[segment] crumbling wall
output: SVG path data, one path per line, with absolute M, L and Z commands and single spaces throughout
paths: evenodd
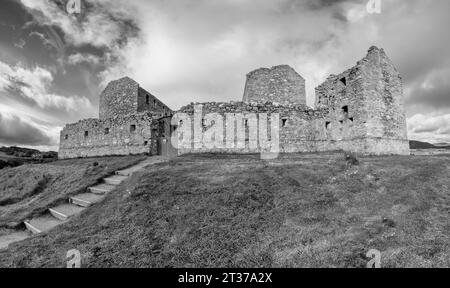
M 364 94 L 366 101 L 366 105 L 369 109 L 368 132 L 370 137 L 380 137 L 392 139 L 407 139 L 407 129 L 401 78 L 399 73 L 385 53 L 383 49 L 379 49 L 375 47 L 371 47 L 367 56 L 361 62 L 364 82 L 363 87 Z
M 356 66 L 338 75 L 332 75 L 322 84 L 316 88 L 316 107 L 326 106 L 330 107 L 330 114 L 326 121 L 328 140 L 339 141 L 342 149 L 358 152 L 377 154 L 409 154 L 409 143 L 407 137 L 406 115 L 404 110 L 402 86 L 400 75 L 383 50 L 376 47 L 371 47 L 366 57 L 357 62 Z
M 138 112 L 138 105 L 137 101 L 138 97 L 139 84 L 127 76 L 118 80 L 110 82 L 101 94 L 100 96 L 99 111 L 99 118 L 104 119 L 113 118 L 119 115 L 126 115 Z
M 173 114 L 173 111 L 166 105 L 156 97 L 144 89 L 140 87 L 139 88 L 138 93 L 137 108 L 137 112 L 143 112 L 148 111 L 154 113 L 160 113 L 160 114 L 165 116 L 169 116 Z
M 249 73 L 247 77 L 243 99 L 244 102 L 269 102 L 278 103 L 283 105 L 294 104 L 306 104 L 305 80 L 292 68 L 287 65 L 283 65 L 270 68 L 262 68 Z
M 322 142 L 327 142 L 324 128 L 322 124 L 329 111 L 325 108 L 315 110 L 303 104 L 285 106 L 271 103 L 256 102 L 252 103 L 241 102 L 221 103 L 210 102 L 206 103 L 191 104 L 180 109 L 178 112 L 190 116 L 191 136 L 192 145 L 189 147 L 182 147 L 179 150 L 180 154 L 191 153 L 213 152 L 228 153 L 259 153 L 269 149 L 268 143 L 259 141 L 260 122 L 265 120 L 267 140 L 272 141 L 272 129 L 277 129 L 279 140 L 279 152 L 285 153 L 322 151 L 320 147 L 325 147 Z M 223 119 L 222 126 L 223 135 L 222 148 L 216 147 L 212 148 L 205 145 L 204 138 L 208 129 L 214 129 L 207 120 L 205 124 L 205 115 L 214 113 L 221 115 Z M 194 133 L 194 125 L 200 128 L 196 131 L 203 131 L 199 138 Z M 230 148 L 229 143 L 228 130 L 234 135 Z M 279 114 L 277 122 L 273 124 L 271 116 L 275 114 Z M 245 133 L 240 137 L 236 128 L 239 126 Z M 201 119 L 194 120 L 194 112 L 200 113 Z M 232 122 L 226 121 L 229 116 L 235 117 Z M 257 141 L 257 145 L 251 145 L 251 141 Z M 266 114 L 268 118 L 262 118 L 261 114 Z
M 326 131 L 326 139 L 333 141 L 344 141 L 354 139 L 358 139 L 366 137 L 367 131 L 366 125 L 367 121 L 367 114 L 363 90 L 363 80 L 360 67 L 356 66 L 338 75 L 330 75 L 325 82 L 320 85 L 316 88 L 316 107 L 328 107 L 330 111 L 325 120 L 324 126 Z
M 124 155 L 150 153 L 154 150 L 152 139 L 152 132 L 151 127 L 154 120 L 150 113 L 140 113 L 131 115 L 106 119 L 88 119 L 80 121 L 78 123 L 66 125 L 61 132 L 60 139 L 59 159 L 83 157 L 103 156 L 110 155 Z

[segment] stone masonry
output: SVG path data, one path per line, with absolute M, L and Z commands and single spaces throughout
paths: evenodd
M 281 153 L 316 152 L 343 150 L 364 154 L 381 155 L 409 155 L 409 149 L 401 77 L 391 61 L 382 49 L 371 47 L 366 56 L 353 67 L 338 75 L 330 75 L 316 90 L 315 108 L 306 106 L 305 81 L 293 68 L 286 65 L 258 69 L 248 74 L 242 102 L 219 103 L 215 102 L 190 104 L 180 109 L 177 113 L 189 116 L 190 125 L 192 129 L 191 138 L 192 146 L 178 149 L 177 154 L 210 152 L 231 153 L 258 153 L 266 149 L 263 143 L 258 143 L 257 147 L 248 144 L 258 138 L 249 127 L 254 124 L 255 117 L 279 115 L 278 123 L 268 123 L 267 128 L 268 136 L 273 128 L 279 131 L 279 147 Z M 106 155 L 122 155 L 144 153 L 158 155 L 172 149 L 166 145 L 174 131 L 180 131 L 186 123 L 171 123 L 172 111 L 155 97 L 143 89 L 132 79 L 126 77 L 110 83 L 100 97 L 100 119 L 83 120 L 78 123 L 67 125 L 61 133 L 60 158 L 67 158 Z M 198 145 L 204 137 L 209 137 L 215 125 L 223 125 L 224 137 L 221 147 L 212 148 Z M 212 124 L 207 117 L 212 113 L 222 115 L 225 120 L 228 116 L 243 115 L 243 117 Z M 227 131 L 233 131 L 239 126 L 246 132 L 243 138 L 227 139 Z M 194 125 L 199 125 L 204 134 L 197 136 L 193 133 Z M 196 121 L 193 116 L 196 110 L 201 109 L 201 121 Z M 242 141 L 230 149 L 227 141 Z
M 400 75 L 383 49 L 371 46 L 366 57 L 359 61 L 356 66 L 338 75 L 332 75 L 323 83 L 316 88 L 316 109 L 305 106 L 304 80 L 289 66 L 278 66 L 271 69 L 260 69 L 248 74 L 243 102 L 221 103 L 199 103 L 203 114 L 216 113 L 224 116 L 239 113 L 251 115 L 257 113 L 279 114 L 279 123 L 280 153 L 315 152 L 345 150 L 363 154 L 384 155 L 396 154 L 409 155 L 409 143 L 407 137 L 406 120 L 403 99 L 402 85 Z M 249 141 L 256 136 L 250 134 L 246 127 L 245 143 L 238 143 L 239 148 L 227 149 L 227 142 L 224 149 L 211 149 L 207 147 L 194 147 L 199 138 L 194 139 L 192 147 L 180 149 L 180 153 L 225 152 L 236 153 L 257 153 L 264 149 L 260 146 L 256 149 L 249 149 Z M 178 111 L 193 115 L 196 104 L 192 103 Z M 245 127 L 251 117 L 236 120 L 240 123 L 227 123 L 231 125 Z M 229 128 L 224 120 L 222 131 L 232 131 L 233 127 Z M 191 127 L 195 124 L 192 120 Z
M 276 102 L 283 105 L 294 104 L 306 104 L 305 80 L 292 68 L 287 65 L 281 65 L 270 68 L 263 68 L 250 72 L 247 77 L 243 99 L 244 102 Z
M 138 83 L 126 77 L 109 83 L 100 96 L 99 119 L 86 119 L 73 124 L 67 124 L 61 132 L 60 139 L 59 159 L 69 158 L 118 155 L 141 154 L 146 153 L 154 155 L 158 154 L 161 135 L 159 121 L 173 115 L 173 111 L 153 95 L 140 87 Z

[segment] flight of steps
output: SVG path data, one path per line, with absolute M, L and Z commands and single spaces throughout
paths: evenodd
M 103 200 L 107 193 L 115 189 L 115 187 L 128 177 L 114 175 L 110 177 L 103 179 L 104 183 L 91 187 L 89 187 L 85 193 L 80 194 L 70 197 L 67 204 L 63 204 L 49 209 L 49 213 L 40 217 L 24 222 L 26 228 L 34 234 L 37 234 L 48 231 L 61 224 L 67 221 L 73 216 L 77 215 L 90 206 Z
M 129 168 L 115 172 L 115 175 L 103 179 L 103 183 L 88 188 L 86 193 L 76 195 L 69 198 L 67 203 L 49 209 L 48 213 L 42 216 L 24 222 L 27 229 L 26 231 L 19 231 L 8 235 L 0 236 L 0 250 L 8 247 L 9 244 L 24 240 L 33 234 L 37 234 L 48 231 L 61 224 L 66 222 L 72 217 L 79 214 L 90 206 L 101 201 L 105 198 L 106 194 L 115 189 L 115 187 L 131 176 L 134 173 L 144 168 L 149 165 L 167 161 L 169 159 L 159 156 L 153 156 L 138 164 Z
M 116 186 L 120 184 L 134 173 L 150 165 L 166 161 L 168 159 L 158 156 L 154 156 L 129 168 L 115 172 L 115 175 L 103 179 L 103 183 L 88 188 L 87 192 L 70 197 L 68 203 L 49 209 L 49 214 L 24 222 L 26 228 L 34 234 L 37 234 L 48 231 L 65 222 L 75 215 L 77 215 L 90 206 L 101 201 L 105 198 L 106 194 L 115 189 Z

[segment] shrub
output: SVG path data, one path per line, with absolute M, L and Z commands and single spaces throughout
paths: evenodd
M 350 166 L 354 166 L 359 165 L 359 161 L 357 155 L 355 153 L 349 152 L 344 152 L 345 160 L 347 165 Z

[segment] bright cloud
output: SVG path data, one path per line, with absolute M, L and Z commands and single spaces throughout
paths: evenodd
M 41 108 L 52 107 L 72 111 L 79 109 L 93 109 L 89 100 L 84 97 L 66 97 L 54 94 L 49 92 L 53 79 L 51 72 L 41 67 L 35 67 L 31 69 L 28 69 L 21 66 L 11 66 L 0 61 L 0 92 L 9 93 L 12 91 L 31 100 Z

